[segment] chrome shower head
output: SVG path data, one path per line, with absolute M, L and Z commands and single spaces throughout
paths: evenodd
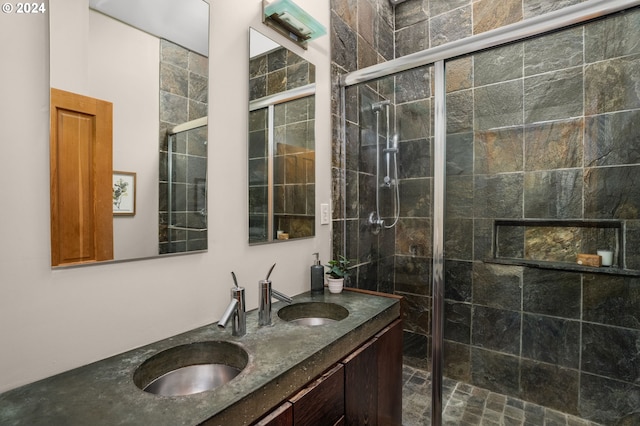
M 399 4 L 403 3 L 407 0 L 389 0 L 392 5 L 395 6 Z

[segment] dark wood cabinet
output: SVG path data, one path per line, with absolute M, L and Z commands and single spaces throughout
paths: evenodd
M 379 332 L 372 338 L 322 375 L 299 391 L 256 424 L 260 426 L 328 426 L 345 425 L 362 426 L 367 425 L 402 426 L 402 321 L 398 319 Z
M 402 320 L 397 320 L 381 331 L 371 340 L 362 346 L 342 361 L 345 366 L 345 424 L 354 426 L 367 425 L 402 426 Z
M 345 387 L 344 372 L 344 365 L 338 364 L 291 398 L 290 401 L 293 405 L 293 424 L 296 426 L 305 426 L 334 425 L 339 423 L 344 414 L 344 391 Z
M 299 391 L 276 409 L 254 425 L 258 426 L 335 426 L 344 424 L 344 368 L 343 364 L 337 364 L 318 378 Z
M 402 320 L 397 320 L 391 324 L 376 335 L 377 368 L 378 374 L 377 416 L 379 425 L 383 426 L 392 425 L 402 426 L 402 372 L 403 356 L 402 354 L 403 342 Z
M 378 376 L 377 378 L 378 353 L 376 349 L 377 343 L 375 339 L 372 339 L 359 348 L 341 362 L 345 365 L 345 424 L 354 426 L 377 425 Z

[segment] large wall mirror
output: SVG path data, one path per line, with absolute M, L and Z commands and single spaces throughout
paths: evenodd
M 249 244 L 257 244 L 315 236 L 315 66 L 254 29 L 250 27 L 249 90 L 249 134 L 248 138 L 249 202 Z
M 110 102 L 113 106 L 112 142 L 113 192 L 113 261 L 153 257 L 167 254 L 207 250 L 207 146 L 209 3 L 202 0 L 62 0 L 50 3 L 50 84 L 53 88 Z

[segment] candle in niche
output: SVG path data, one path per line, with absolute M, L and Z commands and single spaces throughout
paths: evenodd
M 597 250 L 597 254 L 602 257 L 602 266 L 612 266 L 613 262 L 613 251 L 609 250 Z

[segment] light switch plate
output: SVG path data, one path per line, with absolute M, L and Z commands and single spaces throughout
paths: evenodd
M 326 225 L 330 223 L 330 215 L 329 204 L 325 203 L 321 203 L 320 221 L 321 225 Z

